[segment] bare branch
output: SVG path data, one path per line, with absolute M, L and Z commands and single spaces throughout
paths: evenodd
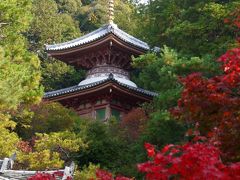
M 3 25 L 8 25 L 10 23 L 6 23 L 2 22 L 1 24 L 0 22 L 0 27 L 5 26 Z

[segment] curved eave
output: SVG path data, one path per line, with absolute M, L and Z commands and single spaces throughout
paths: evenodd
M 103 48 L 101 47 L 109 46 L 111 42 L 111 46 L 113 47 L 116 47 L 121 49 L 125 49 L 125 51 L 134 55 L 139 55 L 143 54 L 147 52 L 146 50 L 135 46 L 130 45 L 120 39 L 116 36 L 112 34 L 107 34 L 106 36 L 102 37 L 101 38 L 83 45 L 70 48 L 61 50 L 47 51 L 47 52 L 49 55 L 58 59 L 60 59 L 64 57 L 69 57 L 73 55 L 74 54 L 85 54 L 86 52 L 93 51 L 98 51 L 96 50 Z
M 121 83 L 113 78 L 108 78 L 108 79 L 94 83 L 86 85 L 80 86 L 75 86 L 59 90 L 46 93 L 45 92 L 44 99 L 52 101 L 64 99 L 71 97 L 78 96 L 79 93 L 92 93 L 91 89 L 92 90 L 98 91 L 99 89 L 104 88 L 109 85 L 111 85 L 122 91 L 123 93 L 127 91 L 139 98 L 140 98 L 148 100 L 154 99 L 152 98 L 156 96 L 159 94 L 149 91 L 139 88 L 129 86 L 125 84 Z
M 90 33 L 81 37 L 68 42 L 51 45 L 46 45 L 45 49 L 46 49 L 47 52 L 56 52 L 69 50 L 77 48 L 81 48 L 82 46 L 86 46 L 105 37 L 109 35 L 113 35 L 120 39 L 127 44 L 130 44 L 128 45 L 138 48 L 143 50 L 141 51 L 146 51 L 150 50 L 150 48 L 148 44 L 132 36 L 121 30 L 114 24 L 108 24 L 110 25 L 106 25 Z

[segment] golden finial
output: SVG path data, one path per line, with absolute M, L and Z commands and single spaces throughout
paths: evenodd
M 109 0 L 109 24 L 112 24 L 114 19 L 114 0 Z

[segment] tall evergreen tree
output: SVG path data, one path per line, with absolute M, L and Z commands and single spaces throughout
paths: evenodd
M 31 46 L 31 50 L 36 51 L 40 50 L 44 48 L 44 44 L 48 44 L 59 43 L 79 37 L 81 33 L 78 27 L 78 23 L 73 19 L 71 15 L 68 11 L 64 11 L 64 6 L 62 5 L 63 1 L 58 1 L 59 5 L 53 0 L 34 0 L 33 3 L 32 12 L 34 16 L 32 21 L 30 30 L 27 34 Z
M 74 19 L 74 14 L 78 12 L 81 5 L 81 1 L 77 0 L 34 0 L 32 9 L 33 17 L 30 30 L 26 34 L 29 41 L 30 49 L 33 51 L 38 52 L 41 58 L 42 81 L 41 82 L 45 88 L 45 91 L 60 89 L 68 86 L 75 85 L 81 80 L 84 74 L 82 71 L 77 71 L 72 67 L 65 64 L 59 61 L 47 58 L 43 53 L 44 49 L 44 44 L 51 44 L 64 42 L 78 37 L 81 35 L 80 30 L 78 26 L 79 23 Z
M 0 156 L 6 156 L 16 150 L 16 146 L 18 139 L 17 135 L 11 131 L 16 125 L 13 121 L 9 120 L 11 114 L 13 114 L 20 106 L 24 106 L 39 102 L 42 94 L 42 90 L 39 85 L 40 75 L 38 58 L 27 50 L 26 40 L 22 34 L 26 32 L 29 26 L 31 19 L 31 2 L 27 0 L 17 1 L 19 0 L 4 0 L 0 2 L 0 33 L 1 37 L 0 44 L 0 111 Z
M 159 0 L 154 1 L 150 1 L 149 5 L 143 6 L 139 10 L 139 24 L 144 28 L 140 28 L 138 32 L 141 36 L 153 46 L 161 47 L 165 45 L 191 56 L 203 56 L 207 54 L 210 54 L 217 57 L 225 51 L 234 43 L 235 37 L 235 32 L 233 28 L 224 23 L 224 19 L 230 16 L 230 14 L 233 10 L 239 4 L 239 0 L 227 1 L 205 0 L 200 1 L 186 0 L 169 0 L 165 1 Z
M 83 1 L 83 5 L 80 10 L 78 18 L 80 22 L 80 27 L 83 32 L 89 32 L 107 23 L 108 21 L 108 0 L 97 0 L 93 1 Z M 131 34 L 134 34 L 136 28 L 136 21 L 135 17 L 136 9 L 135 5 L 129 1 L 125 0 L 116 0 L 114 1 L 115 9 L 115 18 L 114 22 L 122 29 L 126 31 Z

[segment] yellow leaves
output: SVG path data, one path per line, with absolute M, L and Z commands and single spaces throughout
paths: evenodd
M 95 165 L 91 163 L 90 162 L 88 167 L 84 166 L 82 170 L 81 171 L 77 171 L 74 176 L 74 179 L 85 180 L 95 179 L 97 178 L 96 175 L 97 168 L 98 170 L 100 167 L 100 165 Z
M 89 15 L 89 20 L 96 23 L 97 21 L 97 16 L 93 13 L 91 13 L 90 17 Z
M 1 110 L 0 113 L 0 159 L 6 157 L 8 157 L 15 152 L 16 152 L 17 148 L 16 145 L 20 140 L 17 134 L 10 131 L 12 130 L 16 127 L 16 123 L 15 122 L 10 120 L 10 116 L 5 114 L 6 113 L 1 113 Z
M 5 21 L 3 22 L 11 23 L 11 26 L 7 26 L 7 29 L 10 30 L 15 30 L 17 34 L 18 33 L 22 32 L 27 29 L 28 26 L 31 19 L 30 11 L 31 5 L 31 1 L 27 0 L 20 0 L 22 1 L 16 0 L 1 0 L 0 3 L 0 12 L 2 12 L 0 18 L 0 22 Z
M 213 3 L 206 4 L 202 10 L 199 10 L 204 12 L 202 13 L 209 13 L 210 16 L 217 19 L 222 20 L 223 20 L 224 17 L 228 15 L 228 11 L 227 7 L 221 4 L 212 2 Z
M 0 148 L 0 158 L 8 157 L 15 152 L 16 152 L 17 148 L 16 145 L 19 141 L 20 140 L 15 132 L 10 132 L 9 128 L 10 129 L 12 129 L 15 127 L 16 123 L 7 119 L 4 115 L 0 113 Z M 6 120 L 2 120 L 3 117 Z
M 166 46 L 164 46 L 162 50 L 161 57 L 162 55 L 162 58 L 166 65 L 172 65 L 176 64 L 176 62 L 178 59 L 178 55 L 176 51 Z
M 48 134 L 37 134 L 37 138 L 39 138 L 39 140 L 36 140 L 36 144 L 35 146 L 36 150 L 40 151 L 46 149 L 57 149 L 61 148 L 69 152 L 76 152 L 80 150 L 82 148 L 86 148 L 86 143 L 85 145 L 81 138 L 77 137 L 77 135 L 73 133 L 69 132 L 65 131 L 67 132 L 60 132 Z
M 27 154 L 21 153 L 19 154 L 18 158 L 18 162 L 22 163 L 26 165 L 32 170 L 44 170 L 49 169 L 62 168 L 63 166 L 64 161 L 60 159 L 60 154 L 56 152 L 52 152 L 49 150 L 42 150 L 44 151 L 36 152 L 32 152 Z
M 2 61 L 4 57 L 4 51 L 2 47 L 0 45 L 0 61 Z
M 63 156 L 65 159 L 67 154 L 67 156 L 72 152 L 76 152 L 80 150 L 81 148 L 85 148 L 87 146 L 83 143 L 82 139 L 77 137 L 74 133 L 68 132 L 57 132 L 59 133 L 42 134 L 38 133 L 36 139 L 34 147 L 34 151 L 29 153 L 21 152 L 19 153 L 18 158 L 18 162 L 22 164 L 24 164 L 24 168 L 28 168 L 32 170 L 41 170 L 57 168 L 62 168 L 64 163 Z
M 1 126 L 3 123 L 1 121 L 8 121 L 9 119 L 9 115 L 4 114 L 6 113 L 1 113 L 0 111 L 0 121 L 1 123 L 0 124 Z M 1 106 L 0 104 L 0 108 L 1 110 Z
M 0 119 L 0 128 L 7 128 L 13 130 L 16 126 L 16 122 L 12 121 L 11 121 L 7 119 L 4 120 Z M 1 113 L 0 116 L 2 115 Z M 6 119 L 6 116 L 5 117 Z

